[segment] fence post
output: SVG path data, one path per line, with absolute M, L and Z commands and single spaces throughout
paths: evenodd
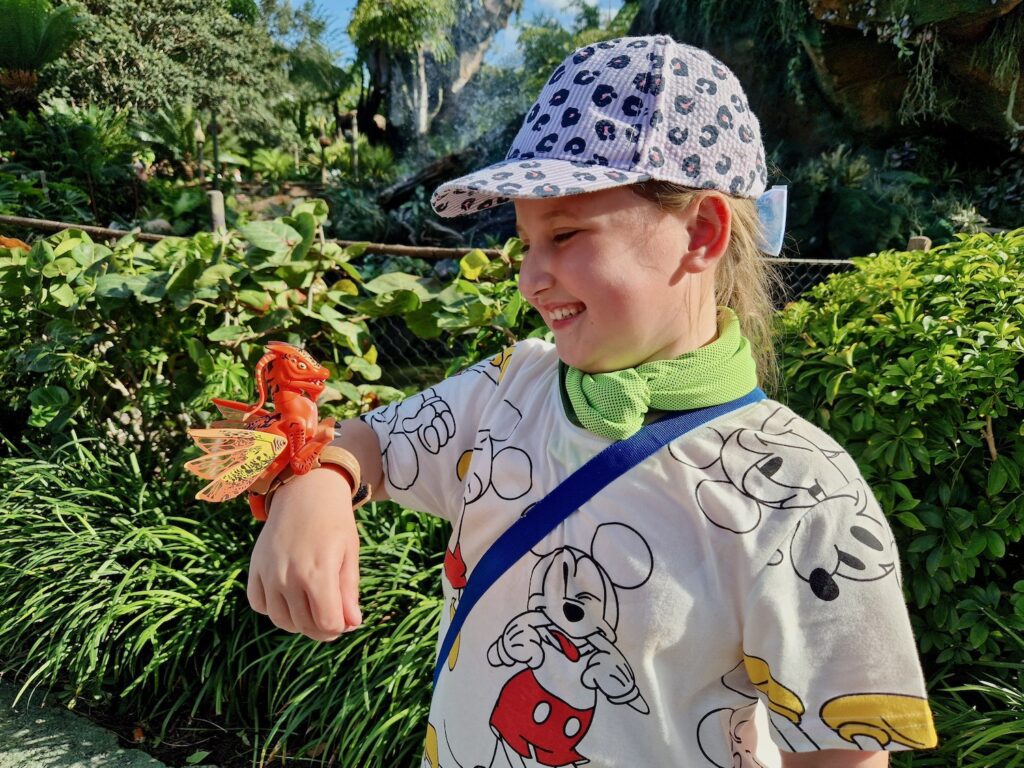
M 224 200 L 223 193 L 219 190 L 211 190 L 207 192 L 210 202 L 212 231 L 221 231 L 226 229 L 226 221 Z

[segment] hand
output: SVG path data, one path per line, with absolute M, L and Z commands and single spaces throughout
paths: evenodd
M 402 419 L 401 431 L 407 434 L 417 434 L 420 443 L 430 454 L 437 454 L 449 441 L 455 433 L 456 427 L 453 415 L 450 408 L 446 402 L 437 396 L 425 398 L 415 416 Z
M 600 690 L 612 703 L 620 704 L 627 703 L 636 710 L 646 714 L 650 710 L 636 686 L 634 673 L 623 655 L 608 639 L 598 633 L 587 638 L 595 648 L 581 677 L 582 684 L 588 688 Z
M 319 467 L 283 486 L 273 495 L 271 509 L 253 550 L 248 577 L 247 595 L 252 609 L 268 616 L 275 625 L 289 632 L 303 634 L 315 640 L 330 641 L 360 625 L 362 620 L 358 602 L 358 535 L 351 506 L 351 489 L 340 473 Z
M 533 670 L 541 666 L 544 659 L 543 641 L 537 628 L 552 623 L 541 611 L 531 611 L 519 615 L 510 621 L 500 637 L 489 647 L 487 657 L 491 666 L 512 666 L 518 663 L 524 663 Z

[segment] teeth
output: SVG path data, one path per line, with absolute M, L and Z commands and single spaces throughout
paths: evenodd
M 551 315 L 554 320 L 559 320 L 574 316 L 583 311 L 583 307 L 561 307 L 552 311 Z

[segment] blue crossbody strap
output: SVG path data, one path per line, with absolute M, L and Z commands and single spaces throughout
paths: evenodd
M 719 405 L 682 412 L 649 424 L 627 439 L 613 443 L 584 464 L 508 528 L 487 550 L 476 565 L 464 589 L 441 646 L 434 671 L 435 688 L 445 663 L 468 615 L 477 602 L 497 579 L 569 516 L 614 480 L 680 436 L 729 412 L 764 399 L 766 395 L 761 389 L 756 388 L 745 396 Z

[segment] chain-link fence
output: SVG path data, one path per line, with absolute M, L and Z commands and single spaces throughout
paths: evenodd
M 406 390 L 420 390 L 443 379 L 449 363 L 457 354 L 443 340 L 424 340 L 414 336 L 400 316 L 370 319 L 368 326 L 377 348 L 379 365 L 382 370 L 382 384 Z M 778 271 L 783 290 L 775 298 L 777 309 L 782 307 L 834 273 L 849 271 L 853 266 L 850 261 L 771 258 Z M 51 232 L 73 227 L 83 230 L 100 239 L 116 239 L 126 234 L 121 231 L 78 224 L 0 215 L 0 225 L 21 226 L 31 229 Z M 423 248 L 410 246 L 371 244 L 365 254 L 390 254 L 402 257 L 433 260 L 458 258 L 467 249 Z M 136 239 L 158 242 L 165 236 L 136 233 Z M 352 244 L 347 241 L 334 241 L 344 246 Z M 493 258 L 498 252 L 488 252 Z
M 826 279 L 832 274 L 840 273 L 853 270 L 853 262 L 841 260 L 810 260 L 777 258 L 771 260 L 776 267 L 781 282 L 784 287 L 781 296 L 776 297 L 776 306 L 780 308 L 795 300 L 811 288 Z
M 378 363 L 382 370 L 382 384 L 409 391 L 423 389 L 443 379 L 448 363 L 456 354 L 442 341 L 418 339 L 407 327 L 402 317 L 383 317 L 370 320 L 368 326 L 378 350 Z M 815 285 L 823 281 L 831 274 L 848 271 L 854 267 L 850 261 L 781 259 L 771 259 L 778 272 L 783 288 L 781 295 L 776 295 L 776 306 L 780 308 L 797 298 Z

